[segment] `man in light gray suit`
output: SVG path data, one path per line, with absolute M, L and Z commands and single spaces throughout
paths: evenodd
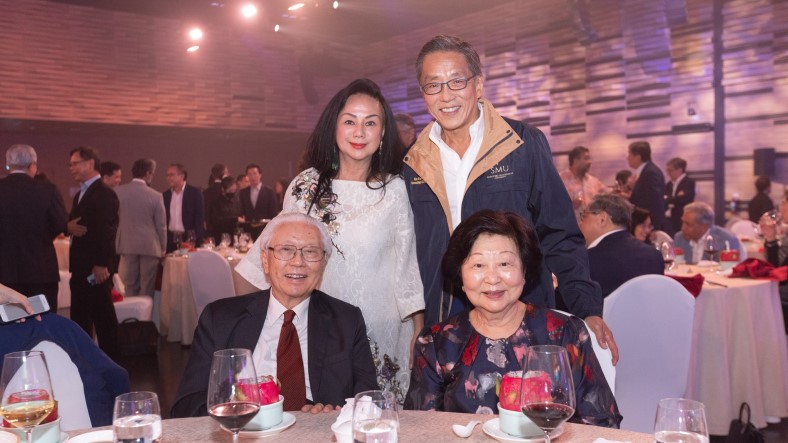
M 149 187 L 156 167 L 155 161 L 151 159 L 140 159 L 134 162 L 132 169 L 132 181 L 117 187 L 116 192 L 120 203 L 119 216 L 120 220 L 116 238 L 116 249 L 120 257 L 119 273 L 126 287 L 126 295 L 153 295 L 158 265 L 166 250 L 166 217 L 162 194 Z

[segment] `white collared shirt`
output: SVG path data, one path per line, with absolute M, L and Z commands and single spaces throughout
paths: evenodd
M 457 227 L 461 220 L 461 209 L 468 178 L 480 150 L 484 134 L 483 109 L 479 102 L 480 116 L 469 128 L 471 140 L 470 144 L 462 158 L 441 138 L 442 128 L 436 121 L 431 130 L 429 136 L 430 140 L 438 146 L 440 153 L 447 194 L 451 215 L 453 228 Z
M 692 263 L 696 264 L 702 260 L 704 252 L 706 245 L 706 237 L 711 234 L 709 228 L 697 241 L 693 240 L 689 240 L 689 244 L 692 249 Z
M 598 245 L 603 239 L 612 234 L 617 232 L 624 231 L 623 227 L 620 229 L 616 229 L 605 233 L 596 238 L 596 239 L 587 246 L 587 249 L 590 249 Z
M 679 183 L 685 178 L 687 174 L 685 173 L 680 176 L 674 181 L 671 183 L 673 183 L 672 190 L 672 197 L 676 196 Z
M 637 179 L 639 179 L 641 174 L 647 163 L 648 162 L 643 162 L 639 167 L 635 169 L 635 172 L 634 172 L 637 177 Z
M 271 294 L 264 324 L 252 356 L 258 376 L 267 375 L 277 376 L 277 351 L 281 329 L 284 321 L 284 313 L 287 309 Z M 311 297 L 308 297 L 303 301 L 291 309 L 296 313 L 293 322 L 297 331 L 304 367 L 306 394 L 307 399 L 313 400 L 311 391 L 308 367 L 308 309 Z
M 78 199 L 78 203 L 80 202 L 87 190 L 94 182 L 100 178 L 101 178 L 101 174 L 98 174 L 93 177 L 80 184 L 80 193 Z
M 186 184 L 184 183 L 180 190 L 172 190 L 172 194 L 170 204 L 170 219 L 168 229 L 173 232 L 183 232 L 185 231 L 182 214 L 183 198 Z

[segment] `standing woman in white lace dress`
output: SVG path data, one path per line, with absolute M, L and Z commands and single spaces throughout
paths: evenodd
M 414 340 L 423 326 L 424 297 L 417 261 L 412 214 L 403 180 L 400 175 L 402 160 L 396 153 L 403 152 L 394 117 L 378 86 L 369 79 L 359 79 L 352 82 L 333 97 L 323 112 L 309 140 L 305 158 L 307 169 L 299 174 L 291 183 L 285 196 L 283 212 L 301 212 L 311 215 L 326 224 L 336 250 L 328 264 L 320 288 L 323 292 L 359 307 L 366 321 L 381 388 L 391 390 L 401 401 L 408 390 L 410 361 Z M 255 265 L 259 268 L 259 245 L 255 244 L 250 253 L 236 269 L 251 282 L 248 266 Z

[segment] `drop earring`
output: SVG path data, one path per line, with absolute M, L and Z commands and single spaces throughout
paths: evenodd
M 338 170 L 338 165 L 339 161 L 338 156 L 338 149 L 335 149 L 332 156 L 332 161 L 331 168 L 334 172 Z

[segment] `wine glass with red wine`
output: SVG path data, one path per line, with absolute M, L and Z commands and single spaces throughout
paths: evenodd
M 523 413 L 545 432 L 545 443 L 550 443 L 550 433 L 573 415 L 575 411 L 575 393 L 569 356 L 564 347 L 552 345 L 537 345 L 528 348 L 523 359 L 523 378 L 521 386 L 520 406 Z
M 208 413 L 233 435 L 233 443 L 238 443 L 238 432 L 258 413 L 260 406 L 259 390 L 241 389 L 247 381 L 257 379 L 251 353 L 248 349 L 227 349 L 214 352 L 212 361 L 207 400 Z
M 712 235 L 710 234 L 705 237 L 704 242 L 705 242 L 704 249 L 704 253 L 710 261 L 719 261 L 718 253 L 720 252 L 720 248 L 717 243 L 717 239 Z

